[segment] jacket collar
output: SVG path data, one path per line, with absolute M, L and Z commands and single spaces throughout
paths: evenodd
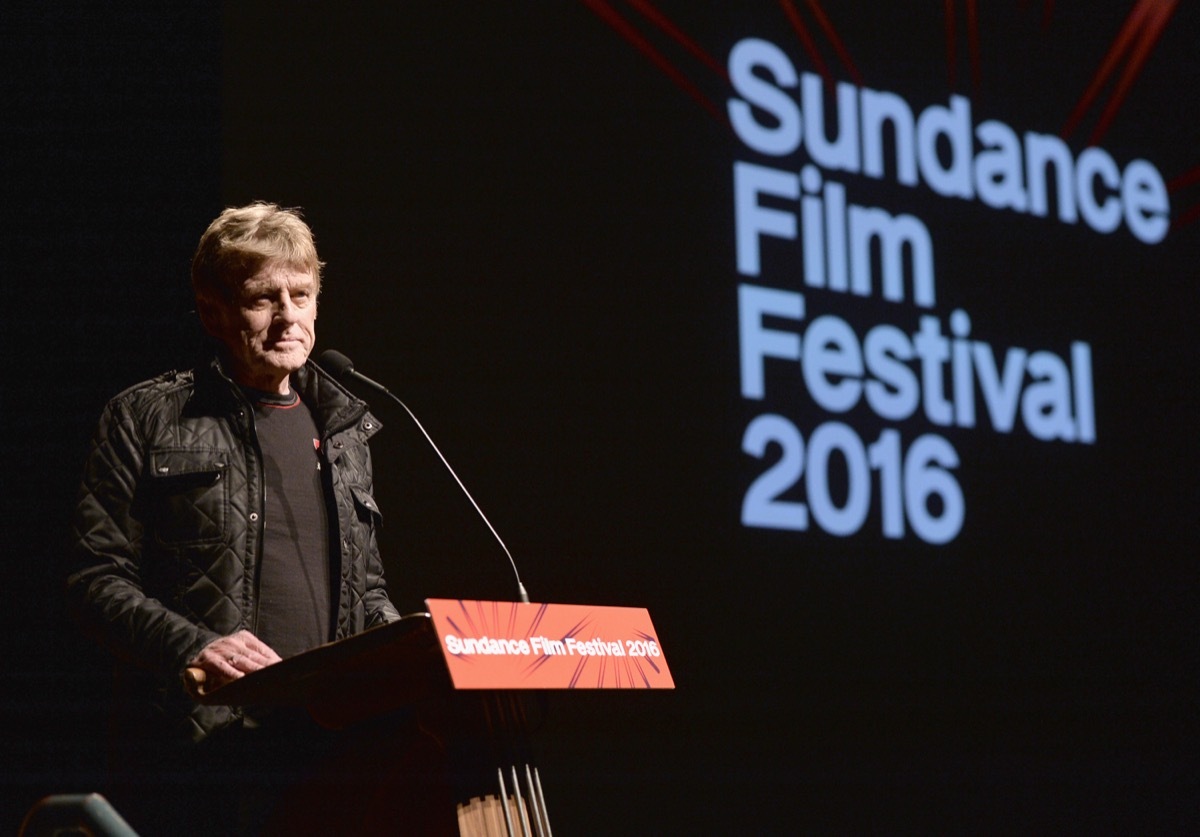
M 370 422 L 361 422 L 368 414 L 368 406 L 365 401 L 356 397 L 309 359 L 301 369 L 291 375 L 291 384 L 311 411 L 320 432 L 324 437 L 362 423 L 368 437 L 380 428 L 380 423 L 371 416 Z M 195 369 L 195 392 L 198 402 L 218 412 L 230 412 L 250 406 L 240 387 L 227 375 L 219 353 Z
M 313 414 L 319 429 L 326 435 L 336 433 L 360 422 L 368 413 L 368 406 L 365 401 L 356 397 L 309 359 L 303 367 L 292 375 L 291 382 Z M 367 428 L 370 436 L 380 425 L 373 418 Z

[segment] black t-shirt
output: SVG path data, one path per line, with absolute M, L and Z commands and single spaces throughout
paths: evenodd
M 255 424 L 264 465 L 264 534 L 258 584 L 259 597 L 256 635 L 285 658 L 325 643 L 330 639 L 331 583 L 328 514 L 320 468 L 318 431 L 310 412 L 294 391 L 287 396 L 251 391 L 248 395 L 254 404 Z

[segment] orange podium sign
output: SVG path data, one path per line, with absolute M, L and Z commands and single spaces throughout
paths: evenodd
M 437 599 L 427 599 L 426 604 L 455 689 L 673 689 L 674 685 L 665 657 L 646 608 Z

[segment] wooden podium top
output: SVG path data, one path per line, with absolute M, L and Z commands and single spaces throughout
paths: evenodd
M 452 687 L 439 652 L 429 613 L 415 613 L 356 635 L 309 650 L 206 692 L 200 684 L 190 689 L 197 702 L 212 705 L 271 706 L 306 706 L 318 722 L 336 729 L 361 718 L 390 711 Z
M 318 722 L 335 728 L 457 690 L 620 689 L 671 689 L 675 686 L 649 615 L 644 608 L 429 599 L 428 610 L 291 657 L 207 692 L 200 677 L 185 678 L 196 701 L 212 705 L 306 707 Z

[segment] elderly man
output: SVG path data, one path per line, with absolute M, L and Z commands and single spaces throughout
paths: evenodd
M 270 713 L 194 703 L 183 688 L 182 675 L 188 666 L 201 668 L 216 686 L 315 646 L 399 618 L 387 595 L 375 536 L 380 514 L 372 496 L 372 471 L 367 441 L 380 426 L 364 405 L 308 361 L 314 342 L 322 268 L 311 232 L 297 212 L 257 203 L 224 211 L 203 234 L 192 264 L 192 280 L 200 321 L 218 345 L 212 361 L 191 371 L 171 372 L 126 390 L 107 404 L 88 456 L 74 526 L 74 545 L 67 591 L 72 608 L 87 628 L 120 659 L 126 691 L 117 707 L 137 723 L 143 748 L 132 757 L 148 764 L 147 753 L 192 754 L 229 750 L 211 741 L 238 739 L 272 724 Z

